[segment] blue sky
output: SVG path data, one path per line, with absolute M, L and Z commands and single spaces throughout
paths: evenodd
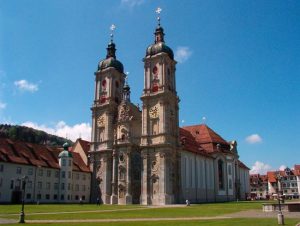
M 173 50 L 178 61 L 176 74 L 178 95 L 180 96 L 180 126 L 202 123 L 205 116 L 205 123 L 227 140 L 237 140 L 241 159 L 251 168 L 260 172 L 270 169 L 276 169 L 283 165 L 291 167 L 300 161 L 294 157 L 299 154 L 300 100 L 299 82 L 300 62 L 300 1 L 264 0 L 193 1 L 157 0 L 88 0 L 84 1 L 76 0 L 0 0 L 0 123 L 7 123 L 27 125 L 74 139 L 79 136 L 86 138 L 90 135 L 91 107 L 94 91 L 94 72 L 99 61 L 105 57 L 107 45 L 109 41 L 109 27 L 113 22 L 117 27 L 114 40 L 117 46 L 117 58 L 124 64 L 125 70 L 129 72 L 129 81 L 132 91 L 132 101 L 139 104 L 143 83 L 143 59 L 147 46 L 153 43 L 153 34 L 156 24 L 155 9 L 159 6 L 163 9 L 161 16 L 166 35 L 165 41 Z

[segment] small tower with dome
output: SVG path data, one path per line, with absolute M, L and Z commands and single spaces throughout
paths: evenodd
M 72 180 L 73 160 L 73 156 L 71 152 L 69 150 L 70 145 L 68 143 L 64 143 L 63 146 L 63 151 L 60 152 L 58 156 L 60 169 L 60 194 L 59 198 L 61 202 L 71 202 L 72 200 Z

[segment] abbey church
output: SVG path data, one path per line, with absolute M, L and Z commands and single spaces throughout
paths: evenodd
M 244 200 L 249 192 L 249 170 L 239 159 L 236 141 L 226 141 L 205 124 L 179 127 L 179 98 L 176 91 L 176 63 L 172 49 L 165 44 L 164 31 L 159 21 L 154 34 L 154 43 L 146 48 L 146 53 L 143 59 L 144 73 L 144 85 L 141 98 L 142 104 L 141 109 L 130 101 L 130 88 L 127 82 L 122 63 L 116 58 L 116 46 L 112 38 L 108 45 L 105 59 L 99 62 L 98 69 L 95 73 L 95 97 L 92 107 L 92 135 L 89 156 L 92 172 L 91 199 L 106 204 L 128 204 L 161 205 L 184 203 L 188 200 L 192 203 Z

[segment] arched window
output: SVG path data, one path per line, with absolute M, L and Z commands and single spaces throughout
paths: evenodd
M 223 166 L 224 164 L 222 160 L 220 158 L 218 161 L 218 175 L 219 189 L 222 190 L 224 189 L 224 171 Z

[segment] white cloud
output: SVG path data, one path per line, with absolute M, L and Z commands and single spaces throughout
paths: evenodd
M 287 167 L 285 165 L 281 165 L 279 168 L 280 171 L 282 171 L 286 169 Z
M 273 168 L 269 165 L 259 161 L 256 161 L 252 167 L 252 169 L 250 171 L 251 174 L 265 174 Z
M 0 101 L 0 110 L 2 110 L 6 108 L 6 103 L 4 103 Z
M 192 52 L 189 47 L 186 47 L 181 46 L 177 47 L 177 48 L 175 52 L 175 57 L 176 61 L 179 61 L 177 62 L 182 63 L 188 60 L 192 54 Z
M 80 137 L 85 140 L 90 141 L 91 137 L 91 127 L 89 123 L 82 123 L 71 126 L 68 125 L 63 121 L 58 122 L 54 127 L 50 127 L 42 124 L 43 125 L 39 125 L 36 123 L 32 122 L 28 121 L 30 122 L 25 122 L 20 125 L 25 126 L 44 131 L 50 134 L 56 135 L 62 137 L 66 137 L 72 141 L 76 141 L 76 139 Z
M 251 134 L 253 135 L 249 135 L 245 140 L 247 140 L 245 141 L 251 144 L 257 143 L 261 143 L 262 141 L 262 137 L 261 139 L 260 135 L 256 134 Z
M 23 91 L 27 91 L 34 92 L 38 91 L 38 85 L 36 84 L 30 83 L 26 80 L 18 80 L 20 81 L 15 81 L 14 83 L 17 88 Z
M 144 3 L 146 1 L 144 0 L 121 0 L 121 4 L 129 7 L 132 8 L 136 6 L 138 6 Z

